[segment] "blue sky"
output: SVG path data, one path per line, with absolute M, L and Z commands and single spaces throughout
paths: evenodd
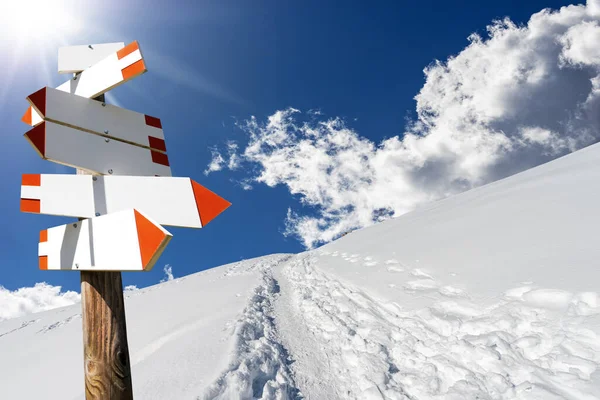
M 169 228 L 175 236 L 154 269 L 147 273 L 124 273 L 124 284 L 142 287 L 157 283 L 163 276 L 162 266 L 170 264 L 176 277 L 234 261 L 274 253 L 303 251 L 304 247 L 300 239 L 283 235 L 288 207 L 311 217 L 315 211 L 284 185 L 272 187 L 254 181 L 252 190 L 243 190 L 240 182 L 262 167 L 252 161 L 244 168 L 204 174 L 213 156 L 211 148 L 224 153 L 227 140 L 235 140 L 242 150 L 248 134 L 234 124 L 254 116 L 260 121 L 291 106 L 304 112 L 317 109 L 327 118 L 341 117 L 352 130 L 373 144 L 394 136 L 402 137 L 407 119 L 416 120 L 415 98 L 425 83 L 423 69 L 437 59 L 443 61 L 466 48 L 470 33 L 486 35 L 486 27 L 492 20 L 509 16 L 517 24 L 527 23 L 531 15 L 547 7 L 558 9 L 570 2 L 550 0 L 540 1 L 389 2 L 259 1 L 197 1 L 126 2 L 100 2 L 85 24 L 90 28 L 63 38 L 66 45 L 138 40 L 147 62 L 148 73 L 112 91 L 109 102 L 162 119 L 173 175 L 190 177 L 233 203 L 231 207 L 202 230 Z M 0 201 L 4 229 L 0 242 L 0 285 L 12 290 L 44 281 L 67 290 L 79 290 L 79 273 L 38 271 L 37 264 L 38 231 L 71 221 L 64 218 L 19 213 L 21 173 L 69 173 L 74 170 L 41 160 L 22 136 L 28 127 L 19 121 L 27 105 L 25 97 L 44 86 L 56 86 L 68 78 L 55 72 L 58 43 L 27 42 L 18 55 L 14 46 L 3 45 L 0 120 L 3 126 L 0 177 L 3 190 Z

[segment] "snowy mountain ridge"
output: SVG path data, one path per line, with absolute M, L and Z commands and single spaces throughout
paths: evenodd
M 600 300 L 597 287 L 600 277 L 600 248 L 598 242 L 600 179 L 600 145 L 594 145 L 536 168 L 432 204 L 398 218 L 356 231 L 320 248 L 296 255 L 277 254 L 222 266 L 126 294 L 127 323 L 135 397 L 142 399 L 600 399 Z M 0 322 L 0 386 L 3 399 L 84 399 L 80 304 Z M 36 376 L 36 385 L 30 385 L 30 376 Z

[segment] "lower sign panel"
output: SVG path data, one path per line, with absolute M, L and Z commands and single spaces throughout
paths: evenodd
M 134 209 L 122 211 L 65 225 L 54 227 L 40 232 L 39 255 L 39 267 L 43 270 L 62 270 L 125 271 L 150 271 L 164 250 L 172 236 L 168 231 L 142 213 Z
M 167 155 L 147 148 L 143 148 L 119 141 L 54 123 L 46 121 L 24 134 L 24 136 L 39 154 L 43 158 L 64 165 L 85 170 L 96 174 L 155 176 L 172 176 Z

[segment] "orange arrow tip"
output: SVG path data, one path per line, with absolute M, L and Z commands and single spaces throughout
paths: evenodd
M 134 209 L 134 213 L 142 262 L 143 270 L 146 271 L 150 271 L 158 259 L 164 248 L 172 237 L 162 229 L 139 212 Z
M 202 228 L 231 205 L 231 203 L 192 180 L 191 181 L 193 190 L 202 226 Z
M 31 106 L 27 108 L 27 109 L 23 116 L 22 115 L 21 121 L 31 126 L 32 124 L 32 108 Z

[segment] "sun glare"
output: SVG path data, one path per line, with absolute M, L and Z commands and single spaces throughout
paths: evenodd
M 31 42 L 40 42 L 44 44 L 57 44 L 65 37 L 78 33 L 83 27 L 81 16 L 74 15 L 73 9 L 69 5 L 70 1 L 36 0 L 22 0 L 10 1 L 2 0 L 0 4 L 0 38 L 6 45 L 8 40 L 14 45 L 20 46 L 32 44 Z
M 97 22 L 103 20 L 104 15 L 102 11 L 106 4 L 95 0 L 0 0 L 0 58 L 2 62 L 0 66 L 3 72 L 0 76 L 0 106 L 6 101 L 9 91 L 13 88 L 31 80 L 21 80 L 13 78 L 24 68 L 35 68 L 35 79 L 48 84 L 57 73 L 56 58 L 59 47 L 85 43 L 86 40 L 98 33 Z

